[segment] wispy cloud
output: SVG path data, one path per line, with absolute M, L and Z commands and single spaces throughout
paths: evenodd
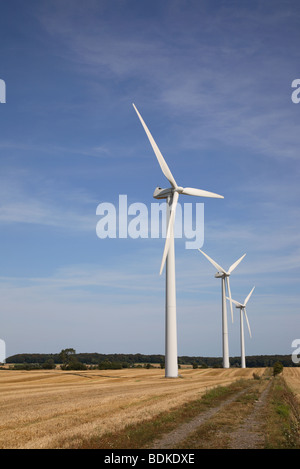
M 69 146 L 58 146 L 51 144 L 44 145 L 36 143 L 29 143 L 10 141 L 4 141 L 0 143 L 0 149 L 5 150 L 14 150 L 18 152 L 32 152 L 42 154 L 49 154 L 53 156 L 70 155 L 77 155 L 97 157 L 101 158 L 106 157 L 110 154 L 110 150 L 106 146 L 102 145 L 97 146 L 88 148 L 89 147 L 83 147 L 81 148 Z
M 95 230 L 95 213 L 96 201 L 80 189 L 72 190 L 68 188 L 63 189 L 50 178 L 50 183 L 47 178 L 37 172 L 20 168 L 16 170 L 9 169 L 2 173 L 0 188 L 0 223 L 7 224 L 16 223 L 33 224 L 58 227 L 74 232 L 91 230 Z
M 280 47 L 277 31 L 296 28 L 295 18 L 287 11 L 282 16 L 282 8 L 263 11 L 258 5 L 251 11 L 242 7 L 238 10 L 232 7 L 221 8 L 217 17 L 214 10 L 206 3 L 198 7 L 194 2 L 191 8 L 175 8 L 172 13 L 167 7 L 163 12 L 161 27 L 140 17 L 138 21 L 138 30 L 131 28 L 131 19 L 119 3 L 113 19 L 107 12 L 107 6 L 105 2 L 99 7 L 92 2 L 90 15 L 82 11 L 81 5 L 75 1 L 72 17 L 66 13 L 69 4 L 56 5 L 55 9 L 47 9 L 38 17 L 50 36 L 63 45 L 62 52 L 71 62 L 80 64 L 83 74 L 108 79 L 112 77 L 116 79 L 131 99 L 133 88 L 136 99 L 152 108 L 162 104 L 161 112 L 181 117 L 181 127 L 187 117 L 191 123 L 189 130 L 184 125 L 184 133 L 177 129 L 181 139 L 179 144 L 184 148 L 201 148 L 213 141 L 223 144 L 227 147 L 243 148 L 273 158 L 298 158 L 297 123 L 294 119 L 292 104 L 290 98 L 290 83 L 292 70 L 290 57 Z M 269 49 L 263 40 L 275 42 L 279 47 Z M 203 10 L 210 21 L 203 21 Z M 122 86 L 130 79 L 130 88 Z M 80 35 L 77 29 L 80 19 Z M 191 29 L 185 30 L 187 23 Z M 114 87 L 110 93 L 118 91 Z M 259 29 L 260 35 L 254 34 Z

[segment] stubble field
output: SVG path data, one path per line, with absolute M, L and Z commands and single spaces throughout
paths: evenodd
M 254 372 L 262 376 L 264 369 L 186 369 L 180 370 L 181 377 L 177 379 L 165 379 L 163 369 L 92 370 L 81 372 L 70 372 L 58 370 L 13 371 L 0 370 L 0 449 L 9 449 L 70 448 L 80 444 L 83 439 L 118 431 L 127 425 L 150 419 L 162 412 L 198 398 L 210 389 L 220 385 L 224 386 L 241 379 L 251 379 Z M 294 379 L 299 383 L 300 375 Z
M 283 372 L 283 376 L 288 386 L 297 398 L 300 403 L 300 368 L 298 367 L 293 367 L 291 368 L 284 368 Z

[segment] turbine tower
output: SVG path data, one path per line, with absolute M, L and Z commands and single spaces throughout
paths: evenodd
M 233 314 L 231 292 L 230 287 L 229 276 L 242 260 L 246 254 L 245 254 L 240 258 L 226 271 L 209 256 L 199 249 L 199 250 L 212 264 L 218 271 L 215 275 L 216 278 L 221 278 L 222 305 L 222 338 L 223 360 L 223 368 L 230 368 L 229 357 L 228 332 L 227 318 L 226 295 L 226 284 L 229 297 L 230 303 L 232 322 L 233 322 Z
M 165 378 L 178 378 L 177 337 L 176 300 L 175 260 L 174 237 L 174 227 L 175 215 L 179 194 L 183 194 L 202 197 L 223 198 L 223 196 L 203 190 L 178 186 L 169 168 L 162 155 L 145 123 L 134 104 L 132 104 L 145 131 L 163 173 L 171 185 L 170 188 L 164 189 L 157 187 L 154 192 L 153 197 L 157 199 L 166 199 L 167 203 L 167 231 L 165 244 L 160 269 L 160 275 L 166 262 L 166 286 L 165 319 Z
M 250 337 L 251 339 L 251 331 L 246 311 L 246 306 L 253 292 L 255 287 L 253 287 L 253 288 L 246 298 L 243 304 L 240 303 L 232 299 L 231 300 L 236 306 L 236 308 L 240 309 L 240 330 L 241 352 L 241 366 L 242 368 L 246 368 L 245 352 L 244 337 L 243 315 L 243 312 L 247 323 L 247 324 Z

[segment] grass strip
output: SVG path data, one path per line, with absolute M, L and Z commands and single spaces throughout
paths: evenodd
M 282 376 L 276 376 L 273 383 L 270 397 L 268 401 L 267 412 L 266 435 L 266 449 L 300 449 L 300 409 L 299 402 L 284 380 Z

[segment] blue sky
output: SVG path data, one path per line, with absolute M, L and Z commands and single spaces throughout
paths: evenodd
M 77 352 L 122 353 L 164 353 L 164 275 L 159 276 L 164 239 L 98 239 L 96 207 L 103 201 L 118 205 L 119 194 L 127 194 L 128 204 L 139 202 L 150 207 L 155 186 L 168 186 L 132 105 L 134 101 L 152 133 L 178 184 L 223 194 L 224 200 L 180 197 L 180 202 L 204 203 L 204 251 L 226 269 L 243 254 L 248 254 L 230 278 L 233 298 L 241 302 L 255 285 L 248 309 L 253 338 L 246 337 L 246 354 L 290 354 L 292 341 L 300 337 L 299 304 L 299 195 L 299 137 L 300 105 L 291 101 L 291 82 L 299 77 L 300 7 L 298 1 L 142 1 L 12 0 L 1 4 L 0 27 L 1 60 L 0 77 L 6 84 L 6 103 L 0 104 L 0 243 L 1 338 L 6 341 L 7 355 L 25 352 L 55 353 L 72 346 Z M 176 239 L 178 355 L 221 356 L 221 282 L 214 278 L 215 270 L 197 250 L 185 250 L 185 239 Z M 230 356 L 239 356 L 239 318 L 236 310 L 233 324 L 229 321 Z

